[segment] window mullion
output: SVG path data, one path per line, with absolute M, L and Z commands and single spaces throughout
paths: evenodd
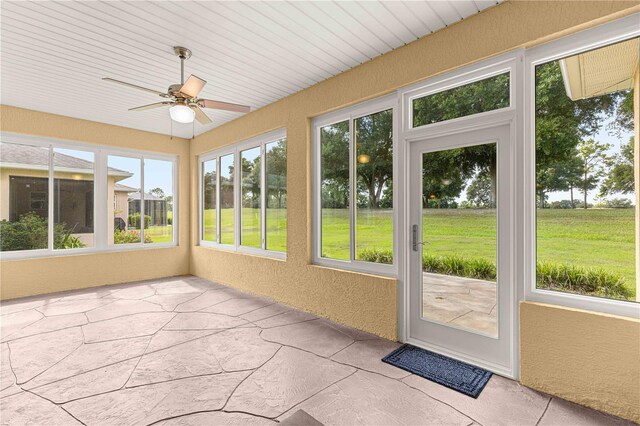
M 355 142 L 353 127 L 353 117 L 349 117 L 349 122 L 349 206 L 350 228 L 350 261 L 354 261 L 356 257 L 355 254 L 355 240 L 356 236 L 355 227 L 356 226 L 355 207 L 356 196 L 355 191 L 355 169 L 354 165 L 355 157 Z
M 267 198 L 267 191 L 268 191 L 266 179 L 266 144 L 262 142 L 261 147 L 261 174 L 260 178 L 261 180 L 260 184 L 261 190 L 261 245 L 262 249 L 266 249 L 267 236 L 266 233 L 266 220 L 267 204 L 266 206 Z
M 237 147 L 234 151 L 234 175 L 233 177 L 234 185 L 234 245 L 236 250 L 241 245 L 242 209 L 242 163 L 240 155 L 240 151 Z
M 95 158 L 94 167 L 94 247 L 101 249 L 107 247 L 107 231 L 109 228 L 109 222 L 108 211 L 109 203 L 113 203 L 114 199 L 109 199 L 108 196 L 107 156 L 102 149 L 94 152 Z
M 221 163 L 219 155 L 215 160 L 216 162 L 216 195 L 215 193 L 216 199 L 216 241 L 219 245 L 221 242 L 221 211 L 220 198 L 221 188 L 220 186 L 221 182 L 220 178 L 221 170 Z
M 140 186 L 141 184 L 140 193 L 140 224 L 139 222 L 140 230 L 140 243 L 144 245 L 145 237 L 144 239 L 145 227 L 145 187 L 144 182 L 145 184 L 144 172 L 145 166 L 144 155 L 140 160 L 140 167 L 141 173 Z
M 54 248 L 54 187 L 55 189 L 54 181 L 55 177 L 54 168 L 54 154 L 53 145 L 49 145 L 49 167 L 48 174 L 49 178 L 48 185 L 48 207 L 47 211 L 48 219 L 48 250 L 53 252 Z

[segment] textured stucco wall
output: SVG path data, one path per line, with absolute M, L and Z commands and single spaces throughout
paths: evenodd
M 19 260 L 1 260 L 0 265 L 0 296 L 2 300 L 32 295 L 146 279 L 189 273 L 189 193 L 189 141 L 158 134 L 11 107 L 2 105 L 0 109 L 0 129 L 4 131 L 43 136 L 116 147 L 174 154 L 179 155 L 179 213 L 180 217 L 179 246 L 170 248 L 102 253 Z
M 311 251 L 311 134 L 310 121 L 313 117 L 390 92 L 406 85 L 461 66 L 520 47 L 528 47 L 638 10 L 638 2 L 506 2 L 472 17 L 258 110 L 195 138 L 191 145 L 192 165 L 191 183 L 192 193 L 192 242 L 197 245 L 197 155 L 282 127 L 286 127 L 288 144 L 288 258 L 286 262 L 252 256 L 234 254 L 214 249 L 194 246 L 191 259 L 191 273 L 249 291 L 274 297 L 280 301 L 389 338 L 397 337 L 397 280 L 335 270 L 310 265 Z
M 523 301 L 520 306 L 521 372 L 521 382 L 526 386 L 635 421 L 640 423 L 640 320 Z

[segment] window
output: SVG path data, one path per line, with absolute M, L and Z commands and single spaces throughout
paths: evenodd
M 1 207 L 0 238 L 1 251 L 18 251 L 48 249 L 49 243 L 49 178 L 50 148 L 1 142 L 0 147 L 0 170 L 2 186 L 0 193 L 2 197 Z
M 319 264 L 380 273 L 393 273 L 394 265 L 393 173 L 394 119 L 394 97 L 388 97 L 314 120 L 316 183 L 315 188 L 314 261 Z
M 54 185 L 54 249 L 64 249 L 90 247 L 94 246 L 94 153 L 83 151 L 58 148 L 53 148 Z
M 287 200 L 287 181 L 286 140 L 284 138 L 273 142 L 265 144 L 266 153 L 265 156 L 265 177 L 266 221 L 265 227 L 266 231 L 266 249 L 283 252 L 286 252 L 287 230 L 287 218 L 286 214 Z
M 221 157 L 220 162 L 221 177 L 220 180 L 220 226 L 221 230 L 220 241 L 221 244 L 234 244 L 235 240 L 235 228 L 234 224 L 235 220 L 234 204 L 234 153 Z
M 637 244 L 638 174 L 634 168 L 638 163 L 638 141 L 634 139 L 634 102 L 638 102 L 634 87 L 634 75 L 637 83 L 639 38 L 632 39 L 537 64 L 534 68 L 535 86 L 534 112 L 535 120 L 536 288 L 545 291 L 568 293 L 618 300 L 637 301 Z
M 173 161 L 150 158 L 132 157 L 117 155 L 108 155 L 108 188 L 113 199 L 111 217 L 113 221 L 113 232 L 108 232 L 108 243 L 113 244 L 122 244 L 141 243 L 148 244 L 171 243 L 174 238 L 173 215 L 174 193 L 174 166 Z
M 142 194 L 144 194 L 144 210 L 145 214 L 144 227 L 145 242 L 154 243 L 165 243 L 173 241 L 173 163 L 170 161 L 146 158 L 144 160 L 144 181 Z
M 217 185 L 217 163 L 216 158 L 208 161 L 203 161 L 201 165 L 202 185 L 202 204 L 203 208 L 202 213 L 202 238 L 204 241 L 217 242 L 218 235 L 217 230 Z
M 508 72 L 439 92 L 416 98 L 412 100 L 412 124 L 414 128 L 457 118 L 508 107 L 510 106 L 510 73 Z
M 29 136 L 3 133 L 3 141 L 0 145 L 0 168 L 2 187 L 0 205 L 0 250 L 5 258 L 42 256 L 67 253 L 105 250 L 113 245 L 151 243 L 171 243 L 175 241 L 173 206 L 175 194 L 175 172 L 177 157 L 154 154 L 143 154 L 132 151 L 121 152 L 91 145 L 61 141 L 52 141 Z
M 266 134 L 238 144 L 233 147 L 200 156 L 200 243 L 204 246 L 219 246 L 245 252 L 260 254 L 267 253 L 279 258 L 286 250 L 286 213 L 287 199 L 286 176 L 286 140 L 284 131 L 280 130 Z
M 108 243 L 114 244 L 140 243 L 142 239 L 140 194 L 142 169 L 142 159 L 109 155 L 108 160 L 108 184 L 109 192 L 113 194 L 113 210 L 109 216 L 113 222 L 113 231 L 108 232 Z
M 262 223 L 261 192 L 261 162 L 262 158 L 261 151 L 261 146 L 259 146 L 242 151 L 240 157 L 242 174 L 241 179 L 241 245 L 262 248 L 261 221 Z

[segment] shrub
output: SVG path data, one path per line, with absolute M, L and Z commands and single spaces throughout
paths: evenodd
M 134 228 L 140 229 L 140 213 L 133 213 L 135 214 L 130 214 L 128 217 L 128 226 Z M 151 216 L 145 214 L 144 218 L 145 228 L 149 227 L 151 223 Z
M 624 198 L 612 198 L 614 199 L 609 199 L 604 202 L 606 207 L 609 208 L 631 208 L 633 205 L 631 200 Z
M 141 239 L 140 238 L 140 232 L 135 230 L 115 230 L 114 235 L 114 244 L 120 244 L 139 243 Z M 149 235 L 145 235 L 144 243 L 152 243 L 153 241 Z
M 423 256 L 423 268 L 425 272 L 441 273 L 443 274 L 480 279 L 491 280 L 496 280 L 496 267 L 494 262 L 483 258 L 467 258 L 460 256 L 451 255 L 445 256 L 436 256 L 425 254 Z
M 630 299 L 632 295 L 629 289 L 625 285 L 624 277 L 601 268 L 589 268 L 546 261 L 538 261 L 537 266 L 537 287 L 541 288 L 594 296 L 621 299 Z M 436 256 L 423 254 L 423 268 L 426 272 L 495 281 L 497 276 L 495 262 L 484 258 L 469 258 L 456 255 Z M 393 263 L 393 254 L 391 250 L 377 249 L 366 249 L 358 253 L 359 260 L 381 263 Z
M 580 294 L 620 299 L 627 299 L 631 297 L 631 293 L 625 285 L 625 278 L 619 274 L 613 273 L 600 268 L 589 268 L 546 261 L 539 261 L 537 264 L 537 287 Z
M 15 222 L 10 222 L 6 220 L 0 221 L 0 251 L 28 250 L 39 249 L 46 249 L 48 245 L 48 229 L 47 220 L 32 211 L 20 216 L 19 220 Z M 54 224 L 54 249 L 58 249 L 81 248 L 85 246 L 79 238 L 71 235 L 72 230 L 67 228 L 65 224 Z
M 358 260 L 386 264 L 393 264 L 393 254 L 392 250 L 380 249 L 364 249 L 359 252 L 357 256 Z

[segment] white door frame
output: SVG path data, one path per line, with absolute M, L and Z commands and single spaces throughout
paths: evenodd
M 414 262 L 407 278 L 409 308 L 407 342 L 480 366 L 502 375 L 513 377 L 512 360 L 514 307 L 512 303 L 515 294 L 513 257 L 514 241 L 514 193 L 512 184 L 514 170 L 512 158 L 513 145 L 510 122 L 499 125 L 476 127 L 464 130 L 456 129 L 447 134 L 413 141 L 409 143 L 411 173 L 408 190 L 407 205 L 411 224 L 416 224 L 422 229 L 423 212 L 422 203 L 422 154 L 495 142 L 496 146 L 498 182 L 497 187 L 498 202 L 497 209 L 496 247 L 498 259 L 498 276 L 496 290 L 498 336 L 493 337 L 481 332 L 431 321 L 422 316 L 422 251 L 410 251 L 409 262 Z
M 523 128 L 523 117 L 521 113 L 523 105 L 522 96 L 515 96 L 523 90 L 523 69 L 524 51 L 519 49 L 413 85 L 398 91 L 398 106 L 401 113 L 396 115 L 395 127 L 398 131 L 398 144 L 394 159 L 397 172 L 397 189 L 396 196 L 398 209 L 397 216 L 397 255 L 399 260 L 398 281 L 398 340 L 420 346 L 420 342 L 410 341 L 408 332 L 409 328 L 409 289 L 408 285 L 411 233 L 408 207 L 407 209 L 410 156 L 409 145 L 412 141 L 463 131 L 492 127 L 506 124 L 510 125 L 512 168 L 523 154 L 523 139 L 517 130 Z M 420 94 L 433 93 L 481 79 L 505 71 L 510 71 L 510 106 L 507 108 L 416 128 L 411 127 L 411 100 Z M 518 380 L 520 371 L 519 360 L 519 324 L 518 305 L 520 300 L 524 300 L 524 292 L 519 278 L 522 265 L 518 258 L 519 245 L 513 246 L 516 253 L 512 256 L 513 290 L 511 368 L 509 372 L 498 373 Z M 521 186 L 521 173 L 515 173 L 512 191 Z M 513 195 L 512 202 L 516 204 L 511 211 L 515 212 L 523 208 Z M 516 218 L 512 222 L 516 227 L 522 225 L 521 220 Z M 433 352 L 439 351 L 432 347 Z

